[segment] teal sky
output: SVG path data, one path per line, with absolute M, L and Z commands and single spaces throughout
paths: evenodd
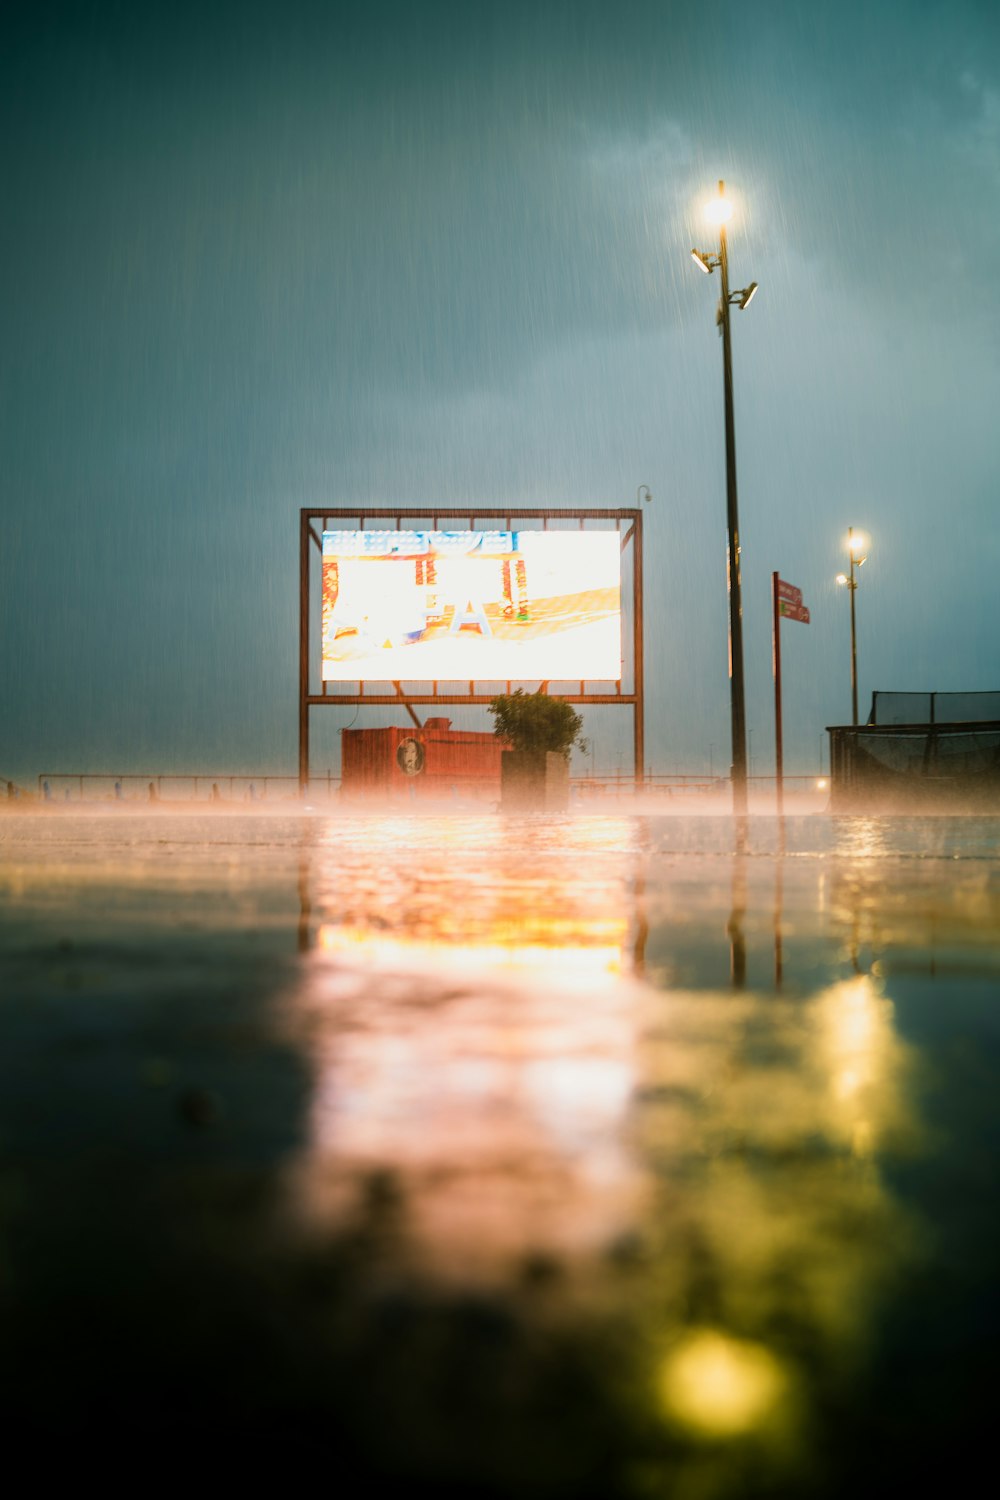
M 643 3 L 175 4 L 16 7 L 0 61 L 2 216 L 0 466 L 0 774 L 28 779 L 44 769 L 293 771 L 296 733 L 297 513 L 300 505 L 633 505 L 640 482 L 655 493 L 647 514 L 647 760 L 658 771 L 722 766 L 728 740 L 721 352 L 714 324 L 716 288 L 691 266 L 690 245 L 711 243 L 699 210 L 721 175 L 738 201 L 731 237 L 733 284 L 761 283 L 753 308 L 733 321 L 749 714 L 755 770 L 772 770 L 769 585 L 772 568 L 802 588 L 813 624 L 785 629 L 786 768 L 815 770 L 823 726 L 850 718 L 848 602 L 834 584 L 849 523 L 873 537 L 858 596 L 860 689 L 1000 689 L 997 624 L 1000 367 L 1000 8 L 994 3 Z M 628 763 L 629 727 L 608 717 L 592 723 L 597 769 Z M 317 768 L 331 763 L 347 713 L 314 715 Z

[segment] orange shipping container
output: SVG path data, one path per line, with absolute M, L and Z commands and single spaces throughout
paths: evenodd
M 342 734 L 342 795 L 348 799 L 372 797 L 397 801 L 462 801 L 499 802 L 500 793 L 500 760 L 504 745 L 493 733 L 453 730 L 447 718 L 429 718 L 419 730 L 414 726 L 395 726 L 377 729 L 344 730 Z

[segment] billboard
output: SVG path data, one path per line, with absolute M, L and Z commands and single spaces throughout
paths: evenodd
M 622 677 L 621 632 L 620 537 L 618 531 L 374 530 L 324 530 L 322 540 L 322 677 L 324 681 L 580 680 L 617 681 Z

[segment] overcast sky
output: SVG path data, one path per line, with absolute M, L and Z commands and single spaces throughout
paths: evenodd
M 301 505 L 634 505 L 639 483 L 651 486 L 646 548 L 647 760 L 654 770 L 696 770 L 728 762 L 724 462 L 717 287 L 692 266 L 690 246 L 712 244 L 700 208 L 724 176 L 738 205 L 730 236 L 733 285 L 758 280 L 761 294 L 733 323 L 748 696 L 754 770 L 772 770 L 769 585 L 772 568 L 802 588 L 813 622 L 784 628 L 787 770 L 816 769 L 823 726 L 850 718 L 848 605 L 835 583 L 849 523 L 873 537 L 858 596 L 860 689 L 998 689 L 1000 354 L 1000 7 L 992 0 L 702 4 L 664 0 L 446 3 L 98 4 L 18 8 L 0 57 L 2 183 L 0 774 L 28 779 L 43 770 L 295 770 L 298 509 Z M 630 728 L 609 714 L 593 724 L 597 770 L 628 764 Z M 329 765 L 352 711 L 314 714 L 315 766 Z

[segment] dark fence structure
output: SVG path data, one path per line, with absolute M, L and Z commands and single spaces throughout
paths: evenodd
M 867 725 L 830 727 L 831 812 L 903 812 L 936 811 L 1000 813 L 1000 693 L 913 693 L 875 692 Z
M 982 723 L 1000 721 L 1000 691 L 949 692 L 922 692 L 874 691 L 868 724 L 880 726 L 901 726 Z

